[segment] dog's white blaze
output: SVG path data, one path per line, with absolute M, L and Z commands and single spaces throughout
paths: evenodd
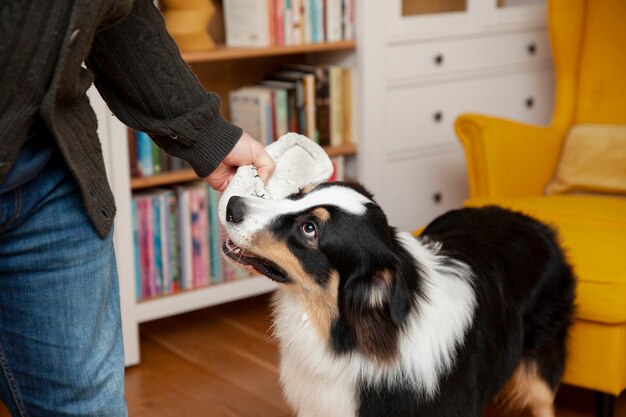
M 440 379 L 453 367 L 457 349 L 471 326 L 476 306 L 476 298 L 472 281 L 475 277 L 468 265 L 439 254 L 440 245 L 417 240 L 408 233 L 400 232 L 397 236 L 402 245 L 410 252 L 422 267 L 424 282 L 423 295 L 416 300 L 416 309 L 410 313 L 407 324 L 399 339 L 399 358 L 392 365 L 382 365 L 374 363 L 359 353 L 339 355 L 332 352 L 328 344 L 303 317 L 303 312 L 297 299 L 286 289 L 280 287 L 276 295 L 275 322 L 275 334 L 280 341 L 281 361 L 281 379 L 287 399 L 298 411 L 298 416 L 356 416 L 356 394 L 358 381 L 399 385 L 418 390 L 430 397 L 437 392 Z
M 367 204 L 373 202 L 360 193 L 348 187 L 335 185 L 313 191 L 296 200 L 285 199 L 281 200 L 270 200 L 257 197 L 244 197 L 246 209 L 243 221 L 237 224 L 227 223 L 227 230 L 230 237 L 234 242 L 240 245 L 245 245 L 254 234 L 268 225 L 273 220 L 281 216 L 301 212 L 319 206 L 334 206 L 348 213 L 359 215 L 365 213 Z

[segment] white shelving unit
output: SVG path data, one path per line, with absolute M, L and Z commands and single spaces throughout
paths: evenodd
M 439 215 L 451 209 L 460 207 L 468 195 L 464 154 L 454 132 L 454 122 L 459 114 L 467 112 L 487 113 L 535 124 L 545 124 L 549 121 L 553 98 L 553 77 L 550 48 L 545 19 L 546 9 L 544 0 L 393 0 L 388 1 L 360 1 L 358 16 L 360 31 L 357 66 L 362 73 L 361 107 L 359 114 L 362 120 L 359 148 L 360 180 L 368 186 L 388 215 L 391 224 L 410 231 L 420 228 Z

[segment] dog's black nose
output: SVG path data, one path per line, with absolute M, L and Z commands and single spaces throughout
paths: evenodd
M 245 206 L 244 202 L 242 198 L 237 196 L 232 196 L 229 200 L 227 204 L 226 213 L 226 221 L 233 223 L 240 223 L 243 221 L 245 212 Z

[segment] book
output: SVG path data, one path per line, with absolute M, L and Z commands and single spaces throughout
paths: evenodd
M 209 235 L 210 231 L 209 226 L 208 199 L 208 195 L 207 188 L 204 184 L 200 184 L 194 191 L 198 206 L 198 221 L 200 248 L 200 263 L 201 267 L 198 278 L 197 287 L 203 287 L 209 285 L 211 282 Z
M 169 249 L 170 251 L 169 216 L 169 211 L 167 199 L 167 190 L 162 190 L 157 197 L 160 208 L 160 221 L 161 251 L 161 294 L 167 294 L 171 293 L 171 287 L 172 289 L 171 280 L 172 276 L 170 268 L 170 256 Z
M 137 301 L 141 300 L 142 295 L 141 274 L 141 267 L 139 236 L 139 219 L 138 212 L 137 201 L 134 197 L 131 201 L 132 229 L 133 240 L 134 262 L 135 286 L 135 292 Z
M 331 42 L 340 41 L 342 38 L 342 0 L 325 0 L 325 5 L 326 41 Z
M 320 43 L 325 41 L 324 30 L 324 0 L 310 0 L 311 4 L 311 35 L 313 43 Z
M 292 25 L 291 27 L 292 45 L 299 45 L 303 43 L 303 27 L 302 4 L 304 0 L 291 0 L 291 9 L 292 17 L 291 21 Z
M 287 95 L 287 106 L 286 110 L 287 114 L 287 131 L 292 131 L 296 132 L 299 131 L 297 101 L 296 82 L 288 81 L 263 80 L 260 85 L 276 90 L 280 89 L 285 91 Z
M 180 250 L 180 256 L 179 258 L 181 271 L 180 280 L 180 288 L 184 290 L 193 288 L 193 260 L 191 228 L 191 217 L 189 191 L 186 187 L 176 187 L 178 202 L 178 210 Z
M 265 145 L 273 141 L 273 130 L 271 96 L 272 92 L 268 89 L 256 87 L 246 87 L 230 92 L 231 116 L 232 122 L 240 127 L 261 143 Z
M 293 22 L 293 10 L 292 12 L 293 4 L 293 0 L 284 0 L 283 11 L 283 33 L 284 37 L 283 42 L 285 46 L 295 45 L 293 32 L 292 28 Z
M 180 277 L 179 252 L 178 210 L 178 204 L 174 192 L 169 190 L 164 194 L 167 213 L 168 247 L 169 269 L 169 291 L 173 293 L 179 291 L 180 287 L 179 281 Z
M 353 130 L 353 123 L 352 116 L 353 118 L 352 98 L 353 94 L 352 89 L 353 85 L 352 80 L 352 70 L 349 68 L 343 68 L 342 71 L 342 134 L 342 140 L 344 144 L 350 144 L 354 142 Z
M 283 135 L 289 132 L 289 128 L 288 109 L 289 105 L 288 98 L 288 91 L 284 88 L 276 88 L 269 86 L 264 87 L 272 89 L 274 96 L 273 104 L 274 112 L 274 126 L 275 124 L 274 140 Z
M 139 299 L 143 299 L 147 296 L 148 264 L 148 256 L 147 251 L 149 235 L 149 231 L 147 223 L 146 204 L 145 199 L 136 197 L 135 200 L 137 207 L 138 244 L 137 248 L 136 257 L 139 258 L 140 268 L 140 274 L 138 296 Z
M 162 294 L 163 280 L 163 259 L 161 227 L 161 209 L 160 200 L 157 195 L 152 195 L 148 197 L 152 207 L 152 216 L 153 252 L 153 273 L 150 277 L 150 281 L 151 295 L 153 296 Z
M 208 187 L 209 201 L 209 225 L 210 247 L 210 262 L 212 273 L 212 281 L 215 283 L 221 281 L 222 277 L 221 258 L 223 257 L 222 252 L 222 243 L 218 232 L 220 225 L 218 215 L 218 211 L 219 193 L 210 187 Z
M 343 68 L 336 66 L 329 66 L 329 73 L 330 105 L 331 114 L 330 115 L 330 146 L 339 146 L 343 144 Z
M 296 93 L 296 108 L 298 125 L 296 131 L 304 133 L 306 130 L 306 119 L 307 121 L 305 102 L 305 83 L 304 78 L 308 75 L 301 72 L 288 70 L 281 70 L 270 75 L 267 79 L 272 80 L 294 82 Z
M 284 46 L 284 0 L 270 0 L 274 2 L 274 36 L 273 45 L 278 46 Z
M 143 177 L 153 175 L 153 165 L 152 140 L 147 133 L 137 131 L 135 134 L 137 149 L 138 170 L 139 176 Z
M 304 74 L 305 101 L 306 117 L 307 118 L 305 135 L 319 143 L 320 143 L 320 123 L 323 126 L 329 125 L 320 120 L 320 118 L 327 115 L 327 108 L 323 108 L 329 106 L 327 84 L 327 72 L 324 67 L 320 66 L 297 64 L 290 64 L 283 67 L 287 70 L 299 72 Z
M 141 175 L 138 163 L 137 152 L 137 143 L 136 138 L 134 132 L 130 132 L 128 136 L 128 144 L 129 162 L 129 166 L 131 177 L 140 177 Z
M 342 36 L 344 40 L 351 40 L 355 38 L 355 33 L 354 26 L 355 28 L 354 11 L 354 0 L 342 0 Z
M 308 44 L 313 43 L 312 32 L 312 0 L 301 0 L 302 20 L 302 36 L 303 42 Z
M 162 172 L 161 157 L 162 150 L 152 141 L 150 141 L 150 145 L 152 154 L 152 174 L 158 174 Z
M 266 47 L 270 46 L 270 20 L 268 0 L 224 0 L 223 4 L 224 14 L 224 20 L 226 36 L 226 44 L 231 47 Z

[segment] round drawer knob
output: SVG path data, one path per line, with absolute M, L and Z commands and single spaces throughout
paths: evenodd
M 442 121 L 443 117 L 443 113 L 440 111 L 435 111 L 437 112 L 433 113 L 433 120 L 435 123 L 439 123 Z
M 535 99 L 533 97 L 529 97 L 525 99 L 525 104 L 528 109 L 532 109 L 534 107 L 535 103 Z
M 436 192 L 432 194 L 432 199 L 435 204 L 438 204 L 442 202 L 442 199 L 443 197 L 441 192 Z
M 536 51 L 537 51 L 537 47 L 535 43 L 533 43 L 535 42 L 531 43 L 527 46 L 527 50 L 530 56 L 531 55 L 535 55 Z
M 436 54 L 433 59 L 435 64 L 439 66 L 440 65 L 442 65 L 444 61 L 444 57 L 443 54 Z

